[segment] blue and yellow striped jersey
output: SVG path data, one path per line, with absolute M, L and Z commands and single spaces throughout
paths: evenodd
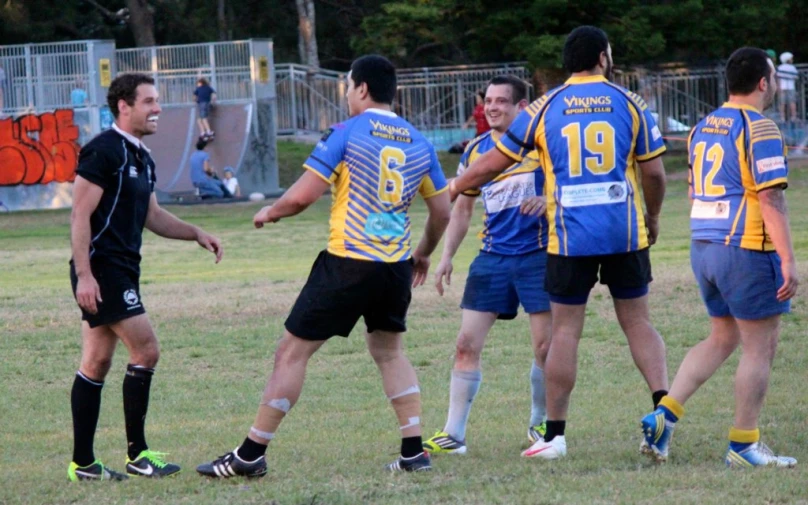
M 565 256 L 585 256 L 623 253 L 648 248 L 648 242 L 637 163 L 660 155 L 666 150 L 661 134 L 645 103 L 638 95 L 611 83 L 601 76 L 569 78 L 565 84 L 549 92 L 533 103 L 516 118 L 505 136 L 498 141 L 497 149 L 519 162 L 532 150 L 537 150 L 546 176 L 545 193 L 547 198 L 548 240 L 548 253 Z
M 785 147 L 777 125 L 751 106 L 726 103 L 698 123 L 691 133 L 688 144 L 690 170 L 689 177 L 692 198 L 691 221 L 692 238 L 760 251 L 774 251 L 774 246 L 765 229 L 757 192 L 776 186 L 786 186 L 788 171 Z
M 304 168 L 310 170 L 332 185 L 332 203 L 328 251 L 336 256 L 380 262 L 395 262 L 407 260 L 411 255 L 411 228 L 408 210 L 417 191 L 426 199 L 447 190 L 447 183 L 433 146 L 408 122 L 391 112 L 377 109 L 369 109 L 363 113 L 328 129 L 304 164 Z
M 547 221 L 545 216 L 528 216 L 520 213 L 520 206 L 527 198 L 544 194 L 544 176 L 535 150 L 529 154 L 520 162 L 514 164 L 493 180 L 485 184 L 479 189 L 463 192 L 467 196 L 481 196 L 484 206 L 483 229 L 478 235 L 482 242 L 481 250 L 502 255 L 518 255 L 536 251 L 545 248 L 547 244 Z M 458 170 L 458 176 L 480 156 L 496 146 L 493 129 L 470 141 L 461 158 Z

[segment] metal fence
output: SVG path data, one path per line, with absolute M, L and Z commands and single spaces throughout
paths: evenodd
M 642 70 L 635 70 L 616 74 L 615 82 L 641 95 L 658 118 L 660 127 L 666 135 L 686 134 L 692 126 L 723 103 L 727 98 L 724 68 L 695 69 L 682 68 L 651 72 Z M 793 128 L 794 123 L 802 123 L 806 117 L 806 101 L 808 97 L 808 65 L 797 65 L 800 76 L 796 83 L 796 108 L 793 118 L 789 106 L 781 111 L 780 103 L 783 97 L 779 93 L 776 97 L 774 106 L 766 112 L 771 118 L 783 124 L 786 135 L 793 137 L 804 137 L 801 128 Z
M 431 140 L 442 147 L 446 144 L 459 141 L 469 136 L 463 126 L 475 106 L 474 97 L 494 75 L 513 74 L 529 83 L 530 74 L 523 63 L 501 64 L 422 68 L 397 70 L 398 88 L 395 104 L 396 112 L 416 126 Z M 347 74 L 293 64 L 276 65 L 276 86 L 278 97 L 278 134 L 293 135 L 320 132 L 332 124 L 346 119 L 348 114 L 345 102 L 346 78 Z
M 251 58 L 250 41 L 230 41 L 224 42 L 116 50 L 117 73 L 138 72 L 150 74 L 156 81 L 162 104 L 167 105 L 185 104 L 194 102 L 193 92 L 199 78 L 206 78 L 216 92 L 218 101 L 225 103 L 229 102 L 255 99 L 251 75 Z
M 93 41 L 0 46 L 0 113 L 13 115 L 28 111 L 45 110 L 75 106 L 83 106 L 93 91 L 88 87 L 95 85 L 89 77 Z

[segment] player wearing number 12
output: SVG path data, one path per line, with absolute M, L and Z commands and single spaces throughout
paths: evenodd
M 385 468 L 391 471 L 421 471 L 431 469 L 429 456 L 422 450 L 420 390 L 414 370 L 401 348 L 412 288 L 425 282 L 431 256 L 448 224 L 451 212 L 446 182 L 434 148 L 411 124 L 390 111 L 396 91 L 395 67 L 382 56 L 370 55 L 354 60 L 348 77 L 346 97 L 351 118 L 328 129 L 304 164 L 305 173 L 274 205 L 262 208 L 254 218 L 256 228 L 299 213 L 317 200 L 331 185 L 333 198 L 328 246 L 317 258 L 308 279 L 285 322 L 286 329 L 275 353 L 275 364 L 249 434 L 239 448 L 197 468 L 198 472 L 209 477 L 260 476 L 267 472 L 265 452 L 279 425 L 301 394 L 308 360 L 332 335 L 348 336 L 360 317 L 364 318 L 368 348 L 381 373 L 384 391 L 390 400 L 398 418 L 401 437 L 401 456 Z M 418 192 L 425 200 L 429 212 L 423 237 L 416 249 L 411 252 L 409 208 Z
M 598 28 L 584 25 L 572 31 L 565 42 L 563 57 L 565 68 L 572 74 L 565 84 L 545 94 L 519 115 L 495 148 L 476 160 L 466 172 L 449 185 L 453 195 L 487 182 L 533 150 L 537 150 L 546 176 L 545 194 L 547 202 L 548 236 L 546 287 L 551 299 L 552 333 L 545 369 L 547 416 L 545 439 L 535 442 L 522 456 L 554 459 L 566 455 L 565 427 L 568 407 L 577 372 L 577 350 L 582 331 L 588 294 L 598 279 L 609 287 L 618 319 L 636 363 L 652 393 L 654 405 L 668 392 L 664 342 L 650 323 L 647 294 L 652 275 L 648 248 L 656 240 L 665 184 L 664 168 L 660 156 L 665 150 L 660 132 L 641 97 L 609 82 L 612 66 L 611 50 L 606 34 Z M 643 199 L 648 215 L 644 216 Z
M 737 467 L 771 466 L 791 467 L 797 464 L 794 458 L 777 456 L 761 442 L 757 423 L 764 399 L 779 336 L 780 314 L 787 312 L 798 283 L 784 194 L 788 172 L 785 149 L 779 128 L 761 112 L 772 103 L 776 88 L 775 69 L 763 50 L 749 47 L 734 51 L 727 63 L 726 73 L 729 101 L 698 123 L 690 134 L 689 145 L 692 244 L 691 264 L 711 320 L 711 331 L 708 337 L 688 352 L 673 382 L 669 395 L 662 399 L 657 410 L 642 419 L 643 432 L 655 461 L 666 461 L 674 426 L 684 414 L 683 405 L 740 345 L 742 352 L 735 378 L 735 416 L 725 460 L 727 465 Z

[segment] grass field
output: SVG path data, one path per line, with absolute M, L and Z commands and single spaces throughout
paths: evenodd
M 133 480 L 123 483 L 68 484 L 65 473 L 72 447 L 69 394 L 80 353 L 79 314 L 68 284 L 69 211 L 50 211 L 8 214 L 0 216 L 0 504 L 125 504 L 146 503 L 219 504 L 377 504 L 808 503 L 808 434 L 806 381 L 808 360 L 805 299 L 800 297 L 784 321 L 780 347 L 760 428 L 771 446 L 801 460 L 796 470 L 728 471 L 721 462 L 733 408 L 731 390 L 737 355 L 693 398 L 675 436 L 670 464 L 657 469 L 638 456 L 640 418 L 652 403 L 618 327 L 607 291 L 598 286 L 591 298 L 581 350 L 578 385 L 573 394 L 567 435 L 570 457 L 554 463 L 521 459 L 530 404 L 528 376 L 531 358 L 526 317 L 496 325 L 484 355 L 483 384 L 473 409 L 468 432 L 469 452 L 465 457 L 435 457 L 433 473 L 422 475 L 387 475 L 380 467 L 394 458 L 399 445 L 395 417 L 383 394 L 376 368 L 365 350 L 361 330 L 346 339 L 334 338 L 312 359 L 301 401 L 290 413 L 269 450 L 269 475 L 259 481 L 209 481 L 196 475 L 194 466 L 233 449 L 244 437 L 252 421 L 283 320 L 326 238 L 329 202 L 325 198 L 302 215 L 256 232 L 250 222 L 258 204 L 171 207 L 176 214 L 221 236 L 226 248 L 223 263 L 214 266 L 211 255 L 193 244 L 164 240 L 145 233 L 142 290 L 144 301 L 161 341 L 163 355 L 154 379 L 147 430 L 150 445 L 184 467 L 183 474 L 165 481 Z M 667 342 L 671 378 L 687 349 L 704 336 L 708 321 L 689 269 L 686 186 L 680 177 L 670 183 L 659 244 L 653 248 L 652 318 Z M 469 236 L 455 260 L 456 281 L 443 299 L 428 286 L 415 292 L 406 340 L 407 352 L 419 374 L 424 402 L 423 426 L 427 436 L 443 427 L 448 403 L 448 384 L 464 277 L 478 242 Z M 120 388 L 128 357 L 121 347 L 106 383 L 95 453 L 113 468 L 122 469 L 126 452 Z M 808 176 L 795 172 L 789 195 L 795 243 L 803 279 L 808 279 Z M 308 148 L 294 154 L 284 145 L 282 179 L 287 185 Z M 419 236 L 426 209 L 420 202 L 414 209 L 415 235 Z M 449 169 L 457 157 L 443 159 Z

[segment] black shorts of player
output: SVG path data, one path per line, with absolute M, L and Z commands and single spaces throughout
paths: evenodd
M 307 281 L 299 295 L 285 323 L 286 329 L 295 336 L 312 341 L 326 340 L 335 335 L 347 337 L 362 316 L 368 331 L 406 332 L 406 317 L 411 298 L 411 288 L 413 269 L 411 261 L 389 263 L 342 258 L 322 250 L 314 263 Z
M 99 260 L 91 260 L 91 270 L 99 286 L 102 302 L 97 302 L 97 314 L 92 314 L 81 308 L 82 320 L 87 321 L 91 328 L 115 323 L 120 321 L 146 312 L 140 297 L 139 286 L 139 269 L 130 268 L 111 262 Z M 78 280 L 72 259 L 70 265 L 70 276 L 73 293 L 75 299 Z
M 597 281 L 608 286 L 613 297 L 619 299 L 629 299 L 641 297 L 648 293 L 648 285 L 652 280 L 652 276 L 649 249 L 644 249 L 625 253 L 596 256 L 581 256 L 577 257 L 548 254 L 545 287 L 552 302 L 575 305 L 586 303 L 589 293 Z

